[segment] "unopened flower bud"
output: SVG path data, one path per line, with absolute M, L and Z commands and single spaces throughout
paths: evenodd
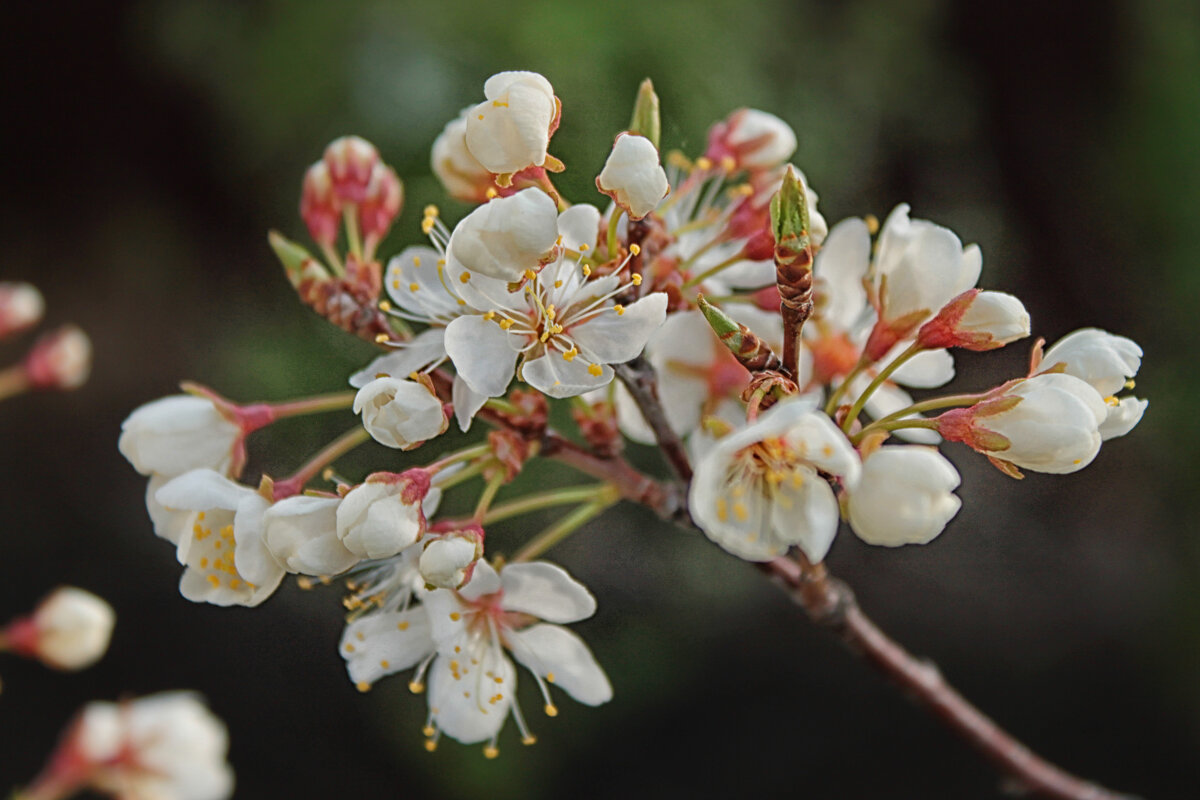
M 449 122 L 433 143 L 431 154 L 431 165 L 434 173 L 452 197 L 466 202 L 481 203 L 488 199 L 488 190 L 495 187 L 492 173 L 472 155 L 466 144 L 467 116 L 471 109 L 463 110 L 457 118 Z
M 101 598 L 89 592 L 73 587 L 63 587 L 56 590 L 43 600 L 30 617 L 17 620 L 0 632 L 0 638 L 17 653 L 38 659 L 50 667 L 61 670 L 78 670 L 90 666 L 102 657 L 108 647 L 115 622 L 115 614 L 111 606 Z
M 715 164 L 723 164 L 731 171 L 742 169 L 770 169 L 786 162 L 795 150 L 797 143 L 795 133 L 786 122 L 772 114 L 754 109 L 738 109 L 722 122 L 717 124 L 710 130 L 708 145 L 705 156 Z
M 557 205 L 546 193 L 536 188 L 527 188 L 509 197 L 496 198 L 474 210 L 456 226 L 447 247 L 447 254 L 467 270 L 510 283 L 520 280 L 528 269 L 537 268 L 549 258 L 559 236 Z
M 418 468 L 401 473 L 375 473 L 345 495 L 336 512 L 336 526 L 337 536 L 348 550 L 363 558 L 377 559 L 392 556 L 416 542 L 425 529 L 423 503 L 430 492 L 430 474 Z
M 906 544 L 925 544 L 940 534 L 947 523 L 961 507 L 961 500 L 952 492 L 960 484 L 960 477 L 952 464 L 935 450 L 917 446 L 884 446 L 864 460 L 859 484 L 848 495 L 848 514 L 852 529 L 864 541 L 870 544 L 894 547 Z
M 69 390 L 78 388 L 85 383 L 90 373 L 92 360 L 92 348 L 90 339 L 81 329 L 73 325 L 67 325 L 42 337 L 25 358 L 24 365 L 27 379 L 31 388 L 46 390 Z
M 1115 397 L 1124 387 L 1133 388 L 1133 380 L 1140 368 L 1142 349 L 1132 340 L 1093 327 L 1076 331 L 1063 338 L 1045 353 L 1038 368 L 1040 372 L 1059 371 L 1085 381 L 1101 395 L 1109 407 L 1107 417 L 1100 427 L 1101 437 L 1106 440 L 1124 435 L 1139 423 L 1149 401 L 1131 396 Z
M 27 283 L 0 283 L 0 339 L 27 329 L 36 324 L 42 317 L 45 305 L 41 294 L 36 287 Z
M 479 531 L 465 530 L 431 538 L 424 548 L 419 561 L 419 570 L 424 581 L 430 586 L 449 589 L 458 589 L 469 579 L 471 570 L 474 565 L 483 554 L 482 538 Z
M 937 430 L 946 440 L 961 442 L 988 456 L 1004 470 L 1006 464 L 1046 473 L 1063 474 L 1077 471 L 1088 465 L 1099 451 L 1102 439 L 1099 428 L 1107 416 L 1107 407 L 1098 393 L 1084 381 L 1069 375 L 1050 373 L 1019 381 L 999 394 L 968 408 L 950 410 L 936 418 Z
M 353 411 L 362 415 L 363 425 L 375 440 L 387 446 L 405 450 L 414 448 L 445 431 L 448 424 L 441 401 L 422 383 L 388 377 L 376 379 L 359 390 L 353 404 Z
M 995 349 L 1030 335 L 1030 317 L 1019 299 L 1007 293 L 970 289 L 952 300 L 941 309 L 938 314 L 921 328 L 916 342 L 927 349 L 958 347 L 978 351 Z
M 377 163 L 373 169 L 364 195 L 358 207 L 359 228 L 368 241 L 377 242 L 385 236 L 399 213 L 403 202 L 403 184 L 393 169 L 382 163 Z
M 345 136 L 335 140 L 328 145 L 323 156 L 323 160 L 328 170 L 333 192 L 343 203 L 360 203 L 366 198 L 373 170 L 380 161 L 379 153 L 373 144 L 357 136 Z
M 641 219 L 654 210 L 670 190 L 665 172 L 661 165 L 657 149 L 645 136 L 628 133 L 622 133 L 617 136 L 612 150 L 603 169 L 596 179 L 596 185 L 601 192 L 609 196 L 634 220 Z
M 288 572 L 309 575 L 335 575 L 350 569 L 360 560 L 360 556 L 346 548 L 337 534 L 336 513 L 342 501 L 338 498 L 298 495 L 280 500 L 267 509 L 263 516 L 263 538 L 271 554 Z
M 336 243 L 341 222 L 342 204 L 335 192 L 333 183 L 327 163 L 319 160 L 309 167 L 303 179 L 300 209 L 301 216 L 313 240 L 324 247 L 331 247 Z
M 234 415 L 234 407 L 225 400 L 220 406 L 215 397 L 203 397 L 189 394 L 168 396 L 143 405 L 133 411 L 123 423 L 118 448 L 140 474 L 176 476 L 194 469 L 208 468 L 224 474 L 237 474 L 245 458 L 243 437 L 263 419 L 245 418 L 245 425 L 239 423 Z
M 490 172 L 498 174 L 511 174 L 531 166 L 546 165 L 549 140 L 559 121 L 559 104 L 551 85 L 542 75 L 533 72 L 511 71 L 494 74 L 485 82 L 484 89 L 486 100 L 472 108 L 467 114 L 465 141 L 472 156 Z

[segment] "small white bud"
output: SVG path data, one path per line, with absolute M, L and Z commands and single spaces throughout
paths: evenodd
M 89 666 L 101 658 L 107 650 L 115 623 L 115 612 L 105 600 L 91 593 L 75 587 L 63 587 L 55 591 L 40 603 L 32 617 L 33 628 L 36 635 L 33 654 L 49 666 L 64 670 L 78 670 Z
M 434 538 L 425 546 L 419 561 L 419 570 L 426 584 L 440 588 L 459 589 L 466 580 L 467 571 L 482 555 L 482 547 L 477 537 L 471 536 L 448 535 Z
M 849 493 L 848 504 L 850 524 L 855 533 L 866 543 L 893 547 L 908 544 L 926 544 L 941 533 L 947 523 L 961 507 L 961 500 L 951 492 L 960 484 L 960 478 L 953 465 L 935 450 L 917 446 L 885 446 L 864 460 L 859 484 Z
M 420 382 L 390 378 L 378 378 L 360 389 L 354 400 L 353 411 L 362 415 L 363 425 L 375 440 L 387 446 L 405 450 L 411 449 L 444 432 L 448 424 L 441 401 Z

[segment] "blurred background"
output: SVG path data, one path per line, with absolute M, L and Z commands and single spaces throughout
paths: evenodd
M 134 408 L 193 378 L 243 402 L 337 389 L 372 353 L 301 308 L 265 242 L 270 227 L 304 239 L 297 207 L 301 174 L 334 136 L 355 132 L 373 141 L 406 181 L 408 204 L 382 253 L 418 241 L 421 206 L 438 201 L 452 222 L 465 208 L 445 202 L 427 167 L 431 140 L 495 71 L 532 68 L 550 78 L 565 110 L 552 150 L 569 164 L 559 184 L 572 200 L 596 201 L 592 181 L 627 118 L 639 79 L 651 75 L 662 99 L 664 146 L 699 154 L 708 124 L 742 105 L 774 111 L 798 130 L 798 154 L 828 219 L 887 211 L 899 201 L 983 247 L 984 286 L 1020 295 L 1048 341 L 1088 324 L 1132 336 L 1147 352 L 1136 393 L 1152 402 L 1135 434 L 1109 443 L 1084 473 L 1009 480 L 964 448 L 947 449 L 963 475 L 964 512 L 929 547 L 874 550 L 843 534 L 828 560 L 874 618 L 914 652 L 932 658 L 964 693 L 1035 750 L 1076 773 L 1145 797 L 1194 797 L 1200 784 L 1200 560 L 1195 363 L 1193 341 L 1200 290 L 1200 6 L 1179 0 L 1074 3 L 866 0 L 501 3 L 50 0 L 7 4 L 2 32 L 4 163 L 0 204 L 1 280 L 32 280 L 47 296 L 49 324 L 75 320 L 93 336 L 97 356 L 92 381 L 75 394 L 22 397 L 0 406 L 0 622 L 27 610 L 57 583 L 74 583 L 107 597 L 119 614 L 111 652 L 96 668 L 70 675 L 0 657 L 0 792 L 33 776 L 71 713 L 88 700 L 177 688 L 199 689 L 230 728 L 238 798 L 327 797 L 346 792 L 434 798 L 749 796 L 990 798 L 1003 795 L 995 771 L 821 631 L 751 569 L 698 537 L 663 527 L 635 509 L 604 517 L 552 554 L 598 595 L 599 614 L 577 627 L 610 675 L 617 697 L 595 711 L 564 700 L 556 720 L 529 713 L 540 743 L 523 749 L 510 723 L 497 761 L 448 740 L 431 756 L 420 745 L 426 705 L 394 677 L 361 696 L 347 680 L 336 649 L 342 619 L 335 588 L 303 592 L 291 582 L 258 610 L 193 605 L 179 597 L 173 547 L 153 536 L 142 502 L 144 483 L 115 450 L 121 420 Z M 248 476 L 285 473 L 353 421 L 339 414 L 256 433 Z M 956 389 L 978 390 L 1023 370 L 1027 345 L 983 357 L 960 356 Z M 349 475 L 406 462 L 372 444 L 345 461 Z M 510 552 L 538 526 L 499 529 L 489 543 Z M 0 346 L 0 365 L 24 353 L 25 340 Z M 659 469 L 651 450 L 635 457 Z

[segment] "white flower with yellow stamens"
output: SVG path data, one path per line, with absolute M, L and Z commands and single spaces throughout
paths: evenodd
M 160 518 L 155 520 L 156 533 L 177 546 L 177 559 L 186 566 L 180 582 L 180 593 L 189 600 L 224 605 L 256 606 L 268 597 L 279 584 L 285 571 L 266 546 L 263 517 L 271 503 L 259 492 L 236 483 L 209 469 L 199 469 L 188 472 L 169 481 L 156 492 L 156 501 L 165 509 Z
M 709 538 L 731 553 L 748 560 L 765 561 L 784 553 L 791 545 L 798 545 L 812 563 L 821 562 L 828 551 L 839 527 L 839 508 L 835 493 L 822 473 L 835 477 L 849 488 L 857 482 L 861 468 L 858 456 L 846 438 L 827 416 L 815 410 L 815 402 L 801 398 L 779 402 L 747 427 L 718 441 L 699 461 L 690 490 L 689 507 L 697 523 Z
M 456 257 L 461 230 L 456 230 L 446 255 L 445 286 L 481 314 L 461 315 L 446 326 L 445 348 L 458 373 L 474 393 L 491 398 L 505 393 L 521 359 L 521 378 L 536 389 L 554 398 L 574 396 L 608 384 L 614 375 L 611 366 L 638 356 L 652 332 L 665 320 L 667 300 L 665 293 L 652 293 L 626 306 L 616 302 L 616 297 L 642 282 L 637 273 L 627 282 L 612 274 L 589 281 L 592 269 L 581 259 L 595 241 L 600 215 L 594 207 L 580 205 L 555 216 L 553 205 L 530 206 L 530 213 L 543 215 L 546 220 L 528 225 L 551 222 L 557 226 L 559 240 L 552 260 L 539 269 L 539 263 L 527 263 L 524 286 L 513 292 L 507 283 L 471 271 Z
M 1061 339 L 1045 353 L 1038 369 L 1042 372 L 1058 369 L 1091 385 L 1104 399 L 1109 408 L 1107 416 L 1099 429 L 1102 439 L 1106 440 L 1125 435 L 1139 422 L 1148 404 L 1147 400 L 1127 396 L 1118 398 L 1116 394 L 1125 388 L 1133 389 L 1133 379 L 1140 368 L 1142 349 L 1132 340 L 1093 327 L 1075 331 Z
M 531 166 L 540 167 L 546 163 L 549 139 L 559 117 L 559 105 L 550 82 L 537 72 L 509 71 L 493 75 L 484 84 L 485 101 L 472 108 L 467 114 L 465 137 L 466 145 L 472 156 L 489 171 L 499 174 L 511 174 Z

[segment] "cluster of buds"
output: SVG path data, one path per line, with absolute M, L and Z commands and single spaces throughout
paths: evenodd
M 430 204 L 420 225 L 429 243 L 410 245 L 380 267 L 374 251 L 399 205 L 399 182 L 370 145 L 354 137 L 335 141 L 305 178 L 301 213 L 329 266 L 276 233 L 271 239 L 302 299 L 330 321 L 379 345 L 380 354 L 348 379 L 353 391 L 277 404 L 235 405 L 206 390 L 145 405 L 127 420 L 120 449 L 150 481 L 146 500 L 156 532 L 178 548 L 184 597 L 220 605 L 257 606 L 292 572 L 308 587 L 345 577 L 347 625 L 340 647 L 352 682 L 363 692 L 387 675 L 411 670 L 410 689 L 430 692 L 425 745 L 433 751 L 444 734 L 496 756 L 501 729 L 511 715 L 526 745 L 535 739 L 515 699 L 515 659 L 533 673 L 547 715 L 557 716 L 551 685 L 589 706 L 609 700 L 610 682 L 583 641 L 561 625 L 589 618 L 596 600 L 576 579 L 539 556 L 623 497 L 667 507 L 657 483 L 623 460 L 620 433 L 637 442 L 658 442 L 685 482 L 696 464 L 685 511 L 714 542 L 742 558 L 762 562 L 800 552 L 813 565 L 826 558 L 843 520 L 866 543 L 888 546 L 931 542 L 960 508 L 958 471 L 935 447 L 943 440 L 967 443 L 1005 471 L 1072 472 L 1093 460 L 1102 440 L 1126 433 L 1138 422 L 1146 401 L 1114 396 L 1138 370 L 1141 352 L 1130 340 L 1093 329 L 1074 334 L 1035 358 L 1030 372 L 984 392 L 914 401 L 902 387 L 936 389 L 954 376 L 953 348 L 989 351 L 1029 335 L 1030 318 L 1016 297 L 977 288 L 982 254 L 950 231 L 898 207 L 881 227 L 871 216 L 828 227 L 802 171 L 789 163 L 797 138 L 787 123 L 765 112 L 742 108 L 712 128 L 703 155 L 660 154 L 659 100 L 647 80 L 595 183 L 601 204 L 568 203 L 550 179 L 564 165 L 547 150 L 564 113 L 550 82 L 533 72 L 504 72 L 486 81 L 482 100 L 451 121 L 433 145 L 432 168 L 452 197 L 479 204 L 451 227 Z M 246 434 L 282 416 L 337 410 L 357 414 L 356 425 L 285 479 L 239 483 Z M 498 500 L 530 460 L 543 455 L 588 468 L 597 482 Z M 506 559 L 497 555 L 496 523 L 571 505 Z M 330 465 L 368 439 L 389 448 L 389 467 L 358 480 L 343 478 Z M 478 419 L 495 428 L 484 442 L 423 459 L 421 447 L 446 432 L 452 416 L 464 432 Z M 441 495 L 475 485 L 473 514 L 455 517 L 440 512 Z M 577 437 L 548 430 L 555 400 L 569 400 Z M 344 266 L 334 247 L 343 223 L 351 249 Z
M 90 339 L 81 329 L 71 323 L 40 336 L 20 362 L 7 368 L 0 368 L 0 400 L 28 391 L 73 390 L 83 385 L 89 376 L 92 360 L 92 349 Z M 0 282 L 0 341 L 27 331 L 41 321 L 45 307 L 41 293 L 32 284 Z

